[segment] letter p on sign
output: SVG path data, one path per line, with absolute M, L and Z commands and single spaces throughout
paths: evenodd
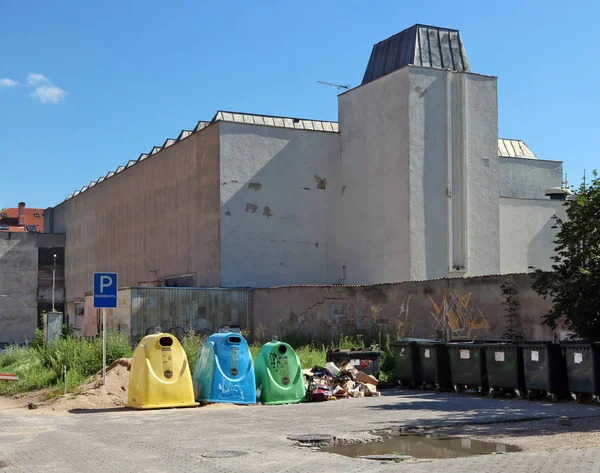
M 94 308 L 117 308 L 117 300 L 118 280 L 117 273 L 94 273 Z
M 109 288 L 112 284 L 112 278 L 109 276 L 105 275 L 101 275 L 100 278 L 100 293 L 103 293 L 105 288 Z

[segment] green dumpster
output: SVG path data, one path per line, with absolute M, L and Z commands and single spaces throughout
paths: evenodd
M 266 404 L 282 404 L 297 403 L 305 400 L 305 387 L 300 360 L 290 345 L 284 342 L 272 341 L 262 346 L 254 364 L 257 395 L 257 401 Z
M 405 386 L 412 388 L 419 386 L 423 383 L 419 355 L 419 344 L 428 342 L 431 340 L 412 338 L 403 338 L 392 342 L 391 346 L 393 350 L 395 367 L 394 374 L 401 386 Z

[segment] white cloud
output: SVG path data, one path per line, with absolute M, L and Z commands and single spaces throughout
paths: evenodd
M 30 97 L 37 98 L 43 103 L 57 103 L 63 100 L 68 94 L 65 90 L 52 84 L 50 80 L 44 75 L 37 73 L 30 73 L 27 78 L 28 84 L 36 88 L 30 95 Z
M 37 73 L 30 73 L 27 78 L 28 83 L 32 86 L 36 86 L 42 84 L 50 84 L 50 82 L 48 78 L 41 74 Z
M 18 84 L 18 82 L 12 79 L 8 78 L 0 78 L 0 88 L 17 86 Z
M 50 84 L 46 85 L 42 85 L 36 88 L 34 92 L 29 96 L 37 98 L 43 103 L 57 103 L 64 99 L 67 94 L 65 90 Z

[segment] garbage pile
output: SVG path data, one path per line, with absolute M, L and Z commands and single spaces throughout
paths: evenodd
M 356 398 L 368 396 L 380 396 L 381 393 L 377 391 L 378 380 L 373 376 L 357 370 L 352 364 L 348 363 L 341 367 L 332 362 L 329 362 L 323 367 L 316 366 L 311 369 L 304 369 L 303 372 L 305 378 L 306 394 L 306 400 L 310 402 L 319 402 L 347 398 L 352 397 Z

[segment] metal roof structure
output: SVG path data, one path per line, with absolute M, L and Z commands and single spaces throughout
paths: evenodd
M 220 121 L 277 127 L 315 131 L 338 132 L 339 130 L 337 122 L 312 120 L 274 116 L 238 113 L 226 111 L 219 111 L 214 117 L 212 122 Z
M 228 111 L 218 111 L 211 121 L 199 121 L 192 131 L 183 129 L 176 139 L 170 138 L 166 140 L 162 146 L 154 146 L 149 153 L 142 153 L 137 160 L 129 160 L 126 166 L 118 166 L 115 171 L 110 171 L 104 176 L 99 177 L 96 181 L 92 181 L 87 185 L 67 196 L 66 201 L 78 195 L 123 171 L 158 153 L 164 149 L 202 130 L 211 124 L 219 121 L 294 129 L 336 133 L 340 132 L 338 122 L 302 119 L 296 118 L 275 116 L 240 113 Z M 513 157 L 535 159 L 539 159 L 522 140 L 506 139 L 498 139 L 498 157 Z
M 514 157 L 521 158 L 538 159 L 537 157 L 526 144 L 522 140 L 508 139 L 504 139 L 500 138 L 498 141 L 498 157 Z
M 374 45 L 363 79 L 362 84 L 368 83 L 406 66 L 411 65 L 441 69 L 448 69 L 458 72 L 471 72 L 470 67 L 462 39 L 458 30 L 417 24 L 389 38 Z
M 228 111 L 218 111 L 211 121 L 199 121 L 196 125 L 193 130 L 182 130 L 177 138 L 169 138 L 164 142 L 162 146 L 154 146 L 149 153 L 142 153 L 137 160 L 131 160 L 124 166 L 118 166 L 115 171 L 109 171 L 106 175 L 101 177 L 71 194 L 68 195 L 65 200 L 68 200 L 84 192 L 90 188 L 139 163 L 197 132 L 218 121 L 259 125 L 294 129 L 337 133 L 339 130 L 337 122 L 302 119 L 286 117 L 240 113 Z

